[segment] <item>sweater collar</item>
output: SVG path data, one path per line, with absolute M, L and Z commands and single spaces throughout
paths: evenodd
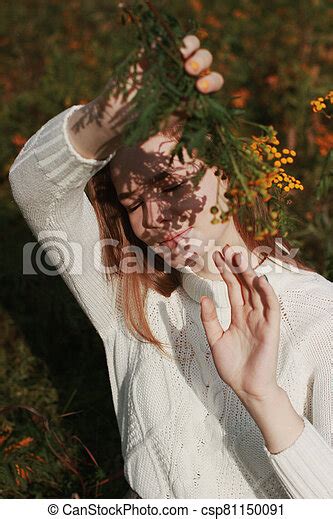
M 219 280 L 212 280 L 200 277 L 192 270 L 190 266 L 183 266 L 181 269 L 182 281 L 181 279 L 182 286 L 186 293 L 195 301 L 199 303 L 202 296 L 207 296 L 212 299 L 216 307 L 221 308 L 230 308 L 230 304 L 227 286 L 223 279 Z M 274 258 L 274 262 L 267 258 L 259 265 L 254 269 L 257 275 L 260 276 L 265 274 L 268 280 L 274 288 L 277 288 L 275 269 L 277 259 Z M 278 264 L 282 265 L 279 261 Z

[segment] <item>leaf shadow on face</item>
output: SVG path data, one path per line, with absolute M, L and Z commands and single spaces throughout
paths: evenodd
M 134 207 L 141 203 L 142 213 L 142 228 L 147 227 L 139 238 L 147 243 L 156 243 L 163 236 L 167 234 L 174 234 L 186 228 L 194 225 L 197 217 L 204 209 L 207 198 L 200 190 L 199 182 L 207 170 L 201 161 L 191 158 L 186 154 L 185 164 L 181 163 L 178 157 L 173 158 L 161 151 L 161 144 L 155 152 L 147 152 L 142 147 L 128 148 L 123 148 L 110 164 L 110 172 L 118 200 L 128 207 Z M 147 211 L 143 209 L 143 205 L 152 200 L 158 203 L 159 213 L 155 222 L 147 223 Z M 131 198 L 125 199 L 125 193 L 136 191 Z M 152 178 L 158 174 L 158 179 Z
M 175 269 L 175 262 L 179 262 L 179 266 L 196 261 L 201 261 L 201 254 L 196 248 L 202 245 L 196 240 L 179 242 L 177 248 L 172 250 L 162 242 L 169 236 L 175 235 L 196 225 L 204 210 L 204 217 L 199 224 L 201 232 L 207 217 L 209 221 L 212 217 L 208 205 L 216 205 L 216 197 L 212 200 L 210 195 L 212 191 L 209 182 L 214 182 L 214 189 L 216 185 L 214 174 L 217 168 L 210 168 L 193 152 L 190 157 L 183 147 L 184 164 L 178 156 L 172 157 L 172 151 L 177 141 L 160 132 L 158 140 L 131 147 L 123 145 L 119 147 L 116 154 L 109 163 L 88 181 L 86 192 L 99 218 L 101 237 L 117 240 L 116 244 L 104 246 L 103 253 L 107 259 L 106 264 L 119 266 L 127 255 L 135 253 L 140 272 L 145 271 L 143 256 L 147 258 L 148 264 L 152 261 L 157 270 L 170 272 Z M 126 200 L 124 194 L 131 191 L 136 193 Z M 157 173 L 161 178 L 156 182 L 151 181 Z M 128 209 L 137 206 L 136 210 L 131 214 Z M 208 176 L 202 181 L 206 173 L 213 176 Z M 155 203 L 149 205 L 149 200 Z

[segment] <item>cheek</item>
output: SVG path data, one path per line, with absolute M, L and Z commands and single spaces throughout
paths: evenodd
M 142 233 L 143 229 L 142 224 L 142 219 L 139 215 L 140 209 L 138 209 L 133 213 L 128 213 L 128 217 L 130 225 L 132 229 L 132 230 L 136 236 L 140 237 L 140 230 Z
M 182 189 L 180 193 L 174 192 L 168 200 L 168 208 L 166 211 L 167 217 L 172 219 L 176 229 L 180 224 L 183 225 L 185 220 L 192 226 L 203 232 L 199 232 L 202 237 L 206 236 L 210 237 L 216 234 L 216 225 L 210 223 L 214 216 L 210 211 L 211 207 L 216 205 L 216 195 L 217 185 L 216 178 L 214 175 L 213 178 L 204 178 L 196 188 L 192 187 L 190 192 Z M 137 210 L 132 213 L 128 213 L 129 222 L 135 235 L 140 239 L 144 233 L 142 207 L 140 205 Z
M 201 196 L 205 196 L 206 201 L 205 202 L 204 213 L 206 220 L 208 217 L 210 222 L 214 218 L 214 214 L 211 213 L 211 207 L 218 207 L 218 214 L 220 213 L 220 209 L 227 212 L 229 203 L 224 195 L 226 191 L 226 186 L 221 183 L 219 184 L 218 177 L 213 176 L 205 179 L 201 188 L 200 193 Z M 211 227 L 218 225 L 212 224 Z
M 213 219 L 213 215 L 211 212 L 211 207 L 216 205 L 216 190 L 211 185 L 211 184 L 205 185 L 199 186 L 199 190 L 195 194 L 196 199 L 199 203 L 198 205 L 197 222 L 200 222 L 204 224 L 209 220 Z

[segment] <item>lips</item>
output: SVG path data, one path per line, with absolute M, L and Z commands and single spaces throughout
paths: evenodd
M 183 231 L 176 235 L 166 238 L 164 241 L 160 242 L 160 244 L 168 242 L 170 242 L 176 238 L 182 235 L 191 229 L 193 227 L 191 227 L 189 228 L 184 231 Z

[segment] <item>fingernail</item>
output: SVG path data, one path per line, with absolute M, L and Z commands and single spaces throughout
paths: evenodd
M 215 263 L 218 263 L 220 258 L 224 261 L 225 261 L 224 258 L 223 254 L 219 251 L 215 251 L 213 254 L 213 261 L 214 259 Z
M 242 253 L 236 253 L 232 258 L 232 262 L 235 266 L 239 266 L 242 260 Z
M 198 84 L 201 90 L 207 91 L 209 88 L 209 82 L 206 80 L 200 80 Z
M 198 71 L 200 67 L 199 63 L 193 60 L 190 63 L 190 65 L 192 69 L 194 72 Z
M 223 258 L 225 256 L 225 252 L 223 251 L 226 251 L 230 245 L 228 244 L 226 244 L 223 248 L 221 252 L 223 254 Z

